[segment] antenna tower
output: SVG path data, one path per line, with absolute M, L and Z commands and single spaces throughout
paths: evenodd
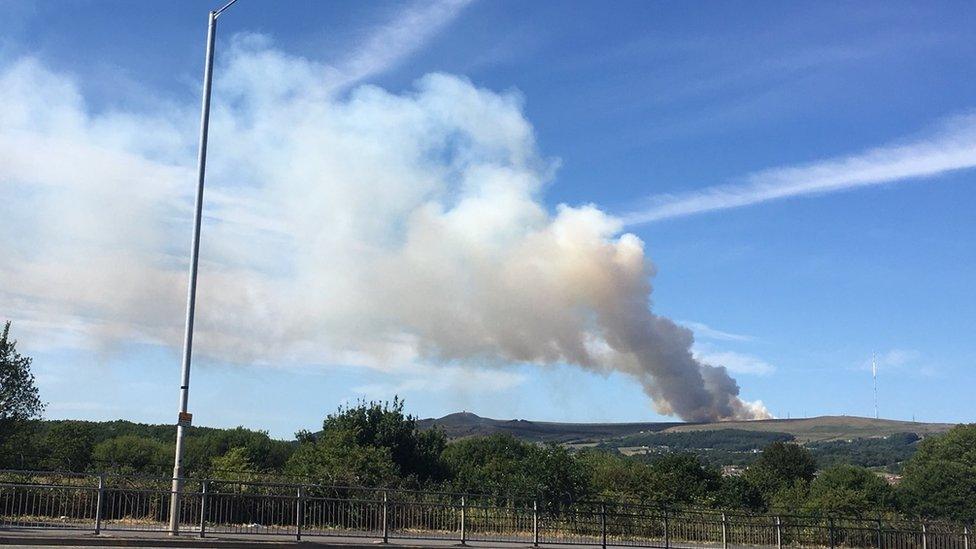
M 872 355 L 872 375 L 873 381 L 874 403 L 875 419 L 879 419 L 878 406 L 877 378 L 877 368 L 876 357 L 874 353 Z

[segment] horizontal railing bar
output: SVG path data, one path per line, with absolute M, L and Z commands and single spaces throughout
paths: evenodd
M 963 524 L 896 517 L 819 516 L 784 513 L 755 514 L 739 512 L 724 512 L 718 510 L 687 507 L 674 509 L 626 502 L 579 501 L 553 511 L 541 509 L 533 515 L 532 508 L 518 503 L 532 501 L 525 497 L 506 497 L 481 494 L 466 502 L 472 538 L 492 537 L 485 532 L 525 537 L 528 517 L 538 516 L 543 539 L 554 535 L 567 544 L 566 537 L 578 536 L 591 541 L 598 533 L 600 507 L 605 507 L 611 539 L 629 540 L 660 534 L 658 521 L 671 520 L 670 530 L 702 528 L 694 536 L 715 541 L 714 527 L 723 523 L 733 526 L 732 536 L 764 540 L 777 528 L 795 538 L 799 536 L 823 539 L 829 530 L 841 537 L 872 537 L 880 530 L 883 535 L 917 540 L 921 535 L 951 543 L 961 540 Z M 394 519 L 394 530 L 417 529 L 417 535 L 432 532 L 454 532 L 457 528 L 457 514 L 462 493 L 406 489 L 235 481 L 216 479 L 186 479 L 190 481 L 211 484 L 207 496 L 212 506 L 226 505 L 226 514 L 206 515 L 208 522 L 215 518 L 219 529 L 231 528 L 257 533 L 256 529 L 240 526 L 272 519 L 276 523 L 258 527 L 261 533 L 285 533 L 296 525 L 292 511 L 259 507 L 277 502 L 305 501 L 310 507 L 303 518 L 306 530 L 340 529 L 346 532 L 379 530 L 378 508 L 385 503 L 378 496 L 386 493 L 386 507 L 411 516 Z M 0 501 L 8 502 L 15 497 L 42 499 L 17 512 L 26 517 L 55 515 L 70 520 L 90 520 L 92 516 L 74 516 L 92 512 L 90 500 L 72 501 L 67 493 L 90 494 L 100 491 L 94 486 L 47 482 L 0 482 L 0 488 L 11 493 L 0 493 Z M 157 504 L 172 493 L 167 487 L 152 488 L 107 484 L 101 489 L 111 500 L 111 516 L 104 517 L 107 529 L 138 528 L 114 523 L 121 512 L 124 520 L 145 520 L 144 529 L 157 527 L 166 513 Z M 227 485 L 255 488 L 301 488 L 316 491 L 353 492 L 348 494 L 318 496 L 289 493 L 263 493 L 219 490 Z M 50 471 L 0 470 L 0 474 L 38 478 L 97 479 L 99 474 Z M 166 481 L 170 478 L 127 475 L 103 475 L 106 479 Z M 0 508 L 0 526 L 17 524 L 13 508 Z M 189 505 L 202 496 L 203 491 L 183 491 Z M 65 492 L 41 495 L 32 493 L 43 490 Z M 58 528 L 72 528 L 76 524 L 64 523 Z M 123 500 L 137 495 L 137 502 Z M 772 522 L 775 517 L 781 521 L 778 526 Z M 929 529 L 922 533 L 922 523 Z
M 88 491 L 98 491 L 98 487 L 51 484 L 38 484 L 12 483 L 0 482 L 0 488 L 4 487 L 27 488 L 38 488 L 61 489 Z
M 37 470 L 2 469 L 0 469 L 0 474 L 24 474 L 37 476 L 38 475 L 54 475 L 80 477 L 97 477 L 98 473 L 74 472 L 55 471 Z

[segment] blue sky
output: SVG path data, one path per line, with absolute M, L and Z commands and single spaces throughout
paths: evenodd
M 480 2 L 406 3 L 271 3 L 241 0 L 220 18 L 212 142 L 214 192 L 202 267 L 223 275 L 201 283 L 201 307 L 219 311 L 205 320 L 189 398 L 197 424 L 227 426 L 243 424 L 283 436 L 315 426 L 342 401 L 402 395 L 416 415 L 436 416 L 463 409 L 488 416 L 569 421 L 639 421 L 663 418 L 631 374 L 608 366 L 579 367 L 541 351 L 523 361 L 519 345 L 484 348 L 443 334 L 424 340 L 427 301 L 413 300 L 392 320 L 342 298 L 328 272 L 357 264 L 354 256 L 304 261 L 305 241 L 344 234 L 327 220 L 328 235 L 309 232 L 321 217 L 355 216 L 374 204 L 377 218 L 416 198 L 409 191 L 455 164 L 430 159 L 378 168 L 371 159 L 399 160 L 402 149 L 425 139 L 454 139 L 458 131 L 474 142 L 464 154 L 516 163 L 515 180 L 531 180 L 528 193 L 555 220 L 559 205 L 594 206 L 620 224 L 612 234 L 635 233 L 654 268 L 652 310 L 694 330 L 696 358 L 731 370 L 746 401 L 761 400 L 776 417 L 834 414 L 872 415 L 870 356 L 877 354 L 882 417 L 931 421 L 972 421 L 976 258 L 973 180 L 976 163 L 976 44 L 972 40 L 976 9 L 967 3 L 654 3 Z M 0 208 L 12 229 L 0 246 L 9 263 L 0 269 L 0 316 L 9 318 L 35 369 L 49 417 L 171 422 L 177 403 L 181 316 L 180 255 L 185 254 L 204 34 L 208 2 L 133 4 L 125 2 L 24 2 L 0 1 L 0 73 L 7 85 L 0 152 L 0 187 L 9 198 Z M 334 196 L 301 175 L 336 166 L 377 185 L 377 195 L 350 198 L 349 209 L 331 210 Z M 291 203 L 286 228 L 259 175 L 266 165 L 289 170 L 291 178 L 276 189 L 308 197 Z M 287 110 L 286 94 L 301 94 L 332 133 L 277 134 L 276 123 L 302 125 L 304 114 Z M 273 326 L 281 302 L 303 311 L 301 336 Z M 160 184 L 153 187 L 99 185 L 125 168 Z M 378 346 L 368 336 L 399 322 L 408 338 Z M 31 156 L 16 147 L 30 138 L 65 153 Z M 333 321 L 362 328 L 321 340 L 310 332 L 335 328 Z M 374 154 L 343 163 L 343 135 L 358 141 L 344 155 Z M 390 112 L 426 129 L 401 131 Z M 307 167 L 295 165 L 320 154 L 328 159 Z M 99 154 L 70 152 L 94 142 Z M 423 293 L 404 281 L 398 295 Z M 240 282 L 240 293 L 217 292 Z M 360 233 L 373 228 L 355 218 Z

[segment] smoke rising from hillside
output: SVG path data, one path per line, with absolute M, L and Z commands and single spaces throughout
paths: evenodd
M 760 403 L 744 402 L 725 367 L 701 363 L 691 355 L 692 332 L 649 311 L 653 268 L 638 237 L 622 233 L 620 221 L 591 205 L 545 208 L 540 196 L 557 163 L 540 156 L 518 94 L 481 90 L 462 78 L 437 73 L 420 79 L 413 90 L 399 95 L 366 85 L 339 96 L 322 82 L 329 68 L 279 53 L 262 37 L 240 36 L 217 72 L 197 320 L 196 355 L 223 362 L 349 364 L 392 370 L 422 363 L 476 363 L 501 368 L 510 363 L 571 364 L 602 373 L 623 372 L 639 381 L 659 412 L 695 421 L 769 417 Z M 37 332 L 108 348 L 133 340 L 180 346 L 195 139 L 195 104 L 176 105 L 163 112 L 90 111 L 73 82 L 24 59 L 0 73 L 0 191 L 9 197 L 0 210 L 17 228 L 0 235 L 0 307 Z

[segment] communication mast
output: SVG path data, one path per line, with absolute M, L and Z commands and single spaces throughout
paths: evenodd
M 872 375 L 873 381 L 874 403 L 875 419 L 879 419 L 878 408 L 878 403 L 877 380 L 877 368 L 876 357 L 874 353 L 872 353 Z

